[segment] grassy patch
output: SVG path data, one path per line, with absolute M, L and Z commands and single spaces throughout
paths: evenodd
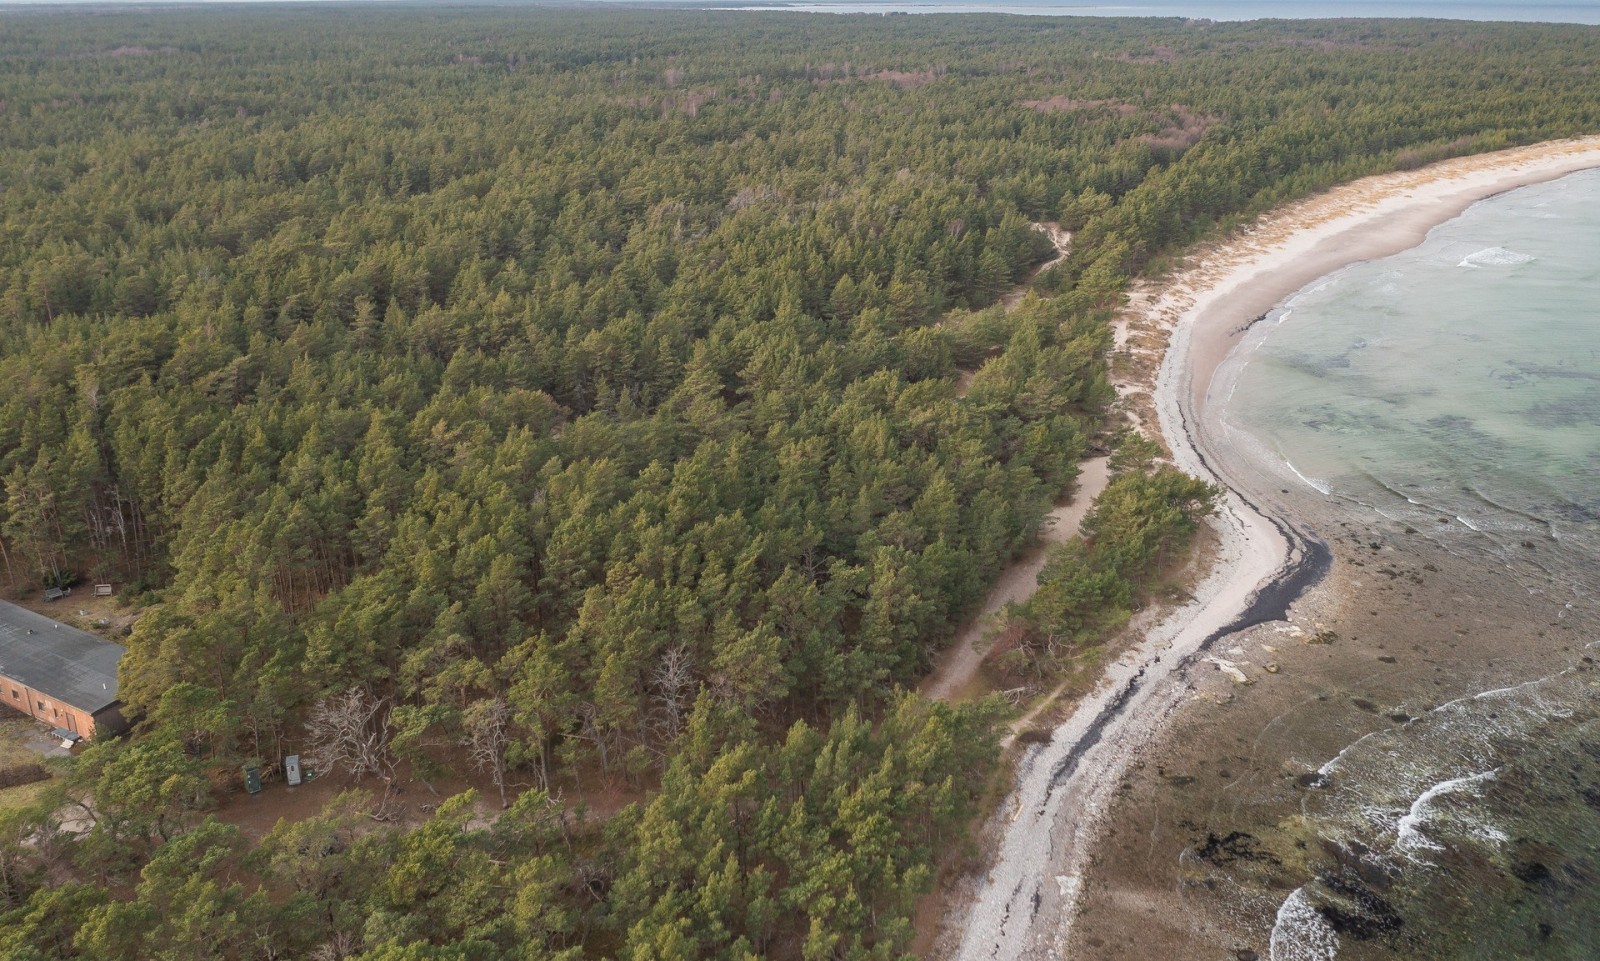
M 0 789 L 0 811 L 12 810 L 34 806 L 46 790 L 52 785 L 50 780 L 29 784 L 10 788 Z
M 30 719 L 19 716 L 0 718 L 0 770 L 30 766 L 41 762 L 43 758 L 28 745 L 29 737 L 36 733 L 36 726 Z M 50 785 L 51 781 L 47 780 L 0 789 L 0 810 L 13 809 L 32 805 Z

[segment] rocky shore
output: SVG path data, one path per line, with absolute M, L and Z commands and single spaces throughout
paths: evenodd
M 1183 702 L 1155 735 L 1133 752 L 1082 869 L 1078 903 L 1049 955 L 1073 958 L 1144 959 L 1168 950 L 1186 956 L 1290 961 L 1331 956 L 1300 943 L 1273 951 L 1272 932 L 1288 897 L 1314 875 L 1347 885 L 1350 910 L 1331 919 L 1356 944 L 1375 942 L 1399 921 L 1383 898 L 1384 878 L 1364 876 L 1370 865 L 1319 842 L 1303 817 L 1331 759 L 1365 737 L 1404 726 L 1439 706 L 1508 682 L 1544 677 L 1577 662 L 1588 623 L 1558 601 L 1523 589 L 1490 559 L 1450 552 L 1412 527 L 1361 511 L 1304 485 L 1280 486 L 1274 472 L 1225 439 L 1206 402 L 1229 391 L 1243 361 L 1233 350 L 1252 321 L 1305 285 L 1347 264 L 1398 252 L 1479 198 L 1600 164 L 1593 138 L 1464 159 L 1405 174 L 1360 181 L 1267 218 L 1239 245 L 1226 245 L 1156 295 L 1145 294 L 1145 323 L 1175 327 L 1163 382 L 1180 390 L 1156 394 L 1165 433 L 1180 458 L 1190 454 L 1261 512 L 1312 543 L 1326 543 L 1327 575 L 1302 596 L 1293 577 L 1264 587 L 1252 625 L 1215 643 L 1220 654 L 1185 671 Z

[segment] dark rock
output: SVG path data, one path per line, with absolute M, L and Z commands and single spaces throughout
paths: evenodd
M 1271 864 L 1276 865 L 1281 863 L 1277 858 L 1268 852 L 1260 850 L 1258 839 L 1246 833 L 1234 831 L 1222 837 L 1209 832 L 1204 842 L 1195 849 L 1195 855 L 1200 859 L 1219 866 L 1229 865 L 1239 861 Z
M 1368 941 L 1382 938 L 1391 939 L 1403 928 L 1404 922 L 1389 902 L 1370 888 L 1359 876 L 1348 872 L 1338 875 L 1326 875 L 1321 879 L 1324 885 L 1339 897 L 1339 901 L 1321 904 L 1315 910 L 1338 934 L 1355 940 Z

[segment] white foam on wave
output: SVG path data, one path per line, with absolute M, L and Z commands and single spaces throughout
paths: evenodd
M 1296 476 L 1306 484 L 1324 495 L 1331 495 L 1331 487 L 1325 483 L 1314 480 L 1303 474 L 1292 462 L 1285 458 L 1284 463 Z
M 1384 729 L 1378 729 L 1365 734 L 1339 751 L 1336 755 L 1318 768 L 1317 772 L 1319 776 L 1325 778 L 1339 767 L 1340 762 L 1354 749 L 1368 740 L 1384 733 Z
M 1457 267 L 1476 268 L 1503 266 L 1510 266 L 1529 262 L 1536 259 L 1530 255 L 1520 253 L 1501 247 L 1492 247 L 1470 254 L 1458 263 Z
M 1447 794 L 1465 795 L 1473 786 L 1494 777 L 1506 760 L 1508 743 L 1526 738 L 1540 727 L 1578 714 L 1562 684 L 1571 672 L 1564 672 L 1466 696 L 1431 708 L 1419 721 L 1402 729 L 1378 729 L 1356 739 L 1318 769 L 1320 790 L 1306 794 L 1301 810 L 1322 822 L 1325 837 L 1357 840 L 1372 849 L 1387 850 L 1397 863 L 1430 864 L 1428 852 L 1441 850 L 1437 825 L 1448 823 L 1450 837 L 1471 837 L 1497 845 L 1507 840 L 1482 806 L 1465 798 L 1447 805 L 1440 801 Z M 1577 692 L 1591 698 L 1586 687 Z
M 1464 517 L 1457 515 L 1455 519 L 1459 521 L 1467 527 L 1476 532 L 1482 532 L 1482 529 L 1476 524 Z
M 1514 685 L 1486 690 L 1447 702 L 1434 709 L 1435 714 L 1448 709 L 1456 709 L 1471 702 L 1495 698 L 1504 698 L 1564 676 L 1569 672 L 1563 671 L 1549 676 L 1537 678 Z
M 1417 852 L 1423 850 L 1444 850 L 1420 830 L 1427 820 L 1431 803 L 1441 796 L 1463 790 L 1494 777 L 1498 769 L 1442 781 L 1430 787 L 1414 800 L 1407 813 L 1396 823 L 1396 836 L 1395 851 L 1414 859 Z
M 1290 894 L 1279 907 L 1269 941 L 1268 961 L 1332 961 L 1338 956 L 1338 935 L 1314 908 L 1302 887 Z

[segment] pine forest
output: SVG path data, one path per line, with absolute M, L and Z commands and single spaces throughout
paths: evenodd
M 0 806 L 0 959 L 896 959 L 913 953 L 939 877 L 981 868 L 973 835 L 999 794 L 1004 698 L 933 702 L 915 689 L 1093 451 L 1120 450 L 1108 495 L 1008 628 L 1018 672 L 1051 670 L 1042 645 L 1086 651 L 1126 621 L 1214 495 L 1110 429 L 1109 322 L 1129 283 L 1276 204 L 1358 176 L 1600 128 L 1600 29 L 1422 21 L 1203 22 L 937 15 L 888 17 L 512 6 L 280 5 L 188 9 L 5 10 L 0 23 L 0 595 L 29 604 L 44 588 L 109 583 L 130 619 L 119 681 L 132 732 L 93 739 L 26 805 Z M 239 769 L 256 765 L 282 797 L 281 760 L 293 753 L 315 760 L 326 803 L 252 821 Z M 1044 224 L 1071 233 L 1070 254 L 1035 277 L 1056 251 Z

